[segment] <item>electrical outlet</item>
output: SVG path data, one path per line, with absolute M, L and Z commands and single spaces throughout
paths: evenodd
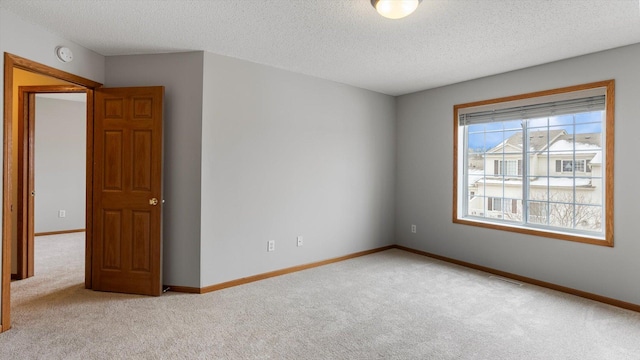
M 59 218 L 65 218 L 66 216 L 66 211 L 64 210 L 59 210 L 58 215 Z
M 298 247 L 303 246 L 303 238 L 302 236 L 298 236 L 297 239 L 297 245 Z
M 271 252 L 275 250 L 275 240 L 270 240 L 269 242 L 268 240 L 267 251 L 270 252 Z
M 413 233 L 417 233 L 417 229 L 416 225 L 411 225 L 411 232 Z

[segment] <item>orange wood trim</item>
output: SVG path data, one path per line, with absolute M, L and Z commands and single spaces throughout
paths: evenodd
M 93 240 L 93 165 L 94 159 L 93 155 L 94 141 L 94 89 L 87 89 L 87 97 L 86 108 L 87 114 L 86 133 L 86 189 L 85 232 L 85 289 L 92 289 L 92 262 L 93 248 L 92 246 Z
M 20 86 L 18 91 L 25 93 L 83 93 L 87 91 L 83 86 L 72 85 L 34 85 L 32 86 Z
M 55 235 L 72 233 L 85 232 L 85 229 L 73 229 L 69 230 L 64 230 L 58 231 L 44 232 L 36 233 L 33 235 L 38 236 L 42 236 Z
M 18 161 L 18 167 L 22 167 L 21 172 L 23 179 L 18 182 L 18 186 L 22 186 L 22 191 L 21 195 L 23 212 L 21 215 L 24 222 L 22 228 L 22 237 L 18 239 L 18 243 L 26 244 L 26 249 L 23 248 L 23 253 L 22 257 L 23 263 L 22 267 L 26 270 L 26 277 L 31 277 L 35 274 L 33 240 L 34 218 L 35 214 L 34 210 L 35 206 L 34 198 L 30 193 L 35 191 L 35 151 L 36 107 L 36 93 L 28 93 L 27 102 L 24 106 L 24 112 L 21 118 L 24 123 L 22 127 L 25 134 L 18 140 L 22 142 L 23 151 L 19 155 L 23 157 Z M 19 96 L 24 99 L 24 93 L 18 90 Z M 26 186 L 22 185 L 26 182 Z
M 168 288 L 168 291 L 186 293 L 198 294 L 202 294 L 203 293 L 201 288 L 193 287 L 177 286 L 165 285 L 164 288 Z
M 5 53 L 5 65 L 8 57 L 11 60 L 12 68 L 18 68 L 48 76 L 67 81 L 81 86 L 94 89 L 102 86 L 102 84 L 67 72 L 44 65 L 13 54 Z
M 11 162 L 12 156 L 12 121 L 13 87 L 13 76 L 14 60 L 9 54 L 4 53 L 4 98 L 3 127 L 4 131 L 3 142 L 3 194 L 2 235 L 2 266 L 1 279 L 2 283 L 1 300 L 0 321 L 3 325 L 2 331 L 6 331 L 11 327 L 10 316 L 10 301 L 11 253 L 11 242 L 12 230 L 11 213 L 12 207 L 11 200 L 12 186 L 11 176 L 12 174 Z
M 606 117 L 605 121 L 606 135 L 605 133 L 606 140 L 605 157 L 606 161 L 605 170 L 605 205 L 606 203 L 605 216 L 606 225 L 605 234 L 605 239 L 610 246 L 614 246 L 614 132 L 615 126 L 614 121 L 615 115 L 615 80 L 610 80 L 607 85 L 606 104 Z
M 325 265 L 338 262 L 363 256 L 391 249 L 395 247 L 395 245 L 391 245 L 382 247 L 350 254 L 343 256 L 307 264 L 296 266 L 243 278 L 222 283 L 208 286 L 199 289 L 199 293 L 203 294 L 227 288 L 245 284 L 269 278 L 283 275 L 300 271 Z M 196 292 L 197 288 L 179 287 L 171 287 L 169 291 L 180 291 L 180 289 L 189 290 L 183 292 Z
M 17 139 L 13 139 L 17 144 L 17 183 L 13 185 L 17 188 L 17 202 L 14 206 L 14 210 L 17 214 L 16 218 L 17 220 L 17 258 L 17 278 L 22 279 L 28 277 L 27 260 L 28 253 L 27 228 L 27 211 L 26 209 L 28 200 L 27 195 L 28 185 L 25 185 L 28 164 L 26 156 L 27 152 L 27 132 L 29 120 L 24 118 L 30 114 L 30 103 L 29 94 L 20 91 L 18 97 Z
M 547 96 L 584 90 L 599 88 L 607 88 L 613 85 L 614 80 L 606 80 L 602 81 L 554 89 L 541 91 L 510 96 L 461 104 L 454 106 L 454 114 L 459 109 L 480 106 L 493 104 L 514 101 L 537 97 Z
M 452 214 L 452 218 L 455 223 L 458 217 L 458 184 L 458 140 L 459 134 L 458 105 L 454 106 L 454 107 L 453 115 L 454 119 L 453 124 L 453 175 L 453 199 Z M 465 189 L 464 195 L 459 195 L 467 197 L 467 189 Z
M 489 229 L 506 231 L 556 239 L 610 247 L 614 247 L 614 194 L 613 189 L 614 183 L 613 168 L 614 143 L 615 79 L 596 82 L 512 96 L 468 103 L 464 104 L 454 105 L 453 109 L 454 125 L 453 154 L 453 200 L 452 223 L 481 227 Z M 604 239 L 597 239 L 575 235 L 565 234 L 507 225 L 507 224 L 490 223 L 458 218 L 458 204 L 459 196 L 466 196 L 466 190 L 464 194 L 458 194 L 458 114 L 460 109 L 532 98 L 586 90 L 596 88 L 606 88 L 606 108 L 605 131 L 606 141 L 605 150 L 606 154 L 605 185 L 605 219 L 606 223 Z
M 490 229 L 497 230 L 506 231 L 524 234 L 556 239 L 577 242 L 595 245 L 606 246 L 610 247 L 614 245 L 604 240 L 596 239 L 574 235 L 565 234 L 535 230 L 530 228 L 512 227 L 505 224 L 488 223 L 477 221 L 462 219 L 454 219 L 453 222 L 459 224 L 468 225 Z
M 26 186 L 23 190 L 23 199 L 26 200 L 26 213 L 18 215 L 22 218 L 26 220 L 23 229 L 23 234 L 22 241 L 26 241 L 26 276 L 30 277 L 34 276 L 34 228 L 35 204 L 34 197 L 30 194 L 35 191 L 35 118 L 36 114 L 35 109 L 35 93 L 29 93 L 28 98 L 28 104 L 24 107 L 27 112 L 26 117 L 23 118 L 26 124 L 25 131 L 25 137 L 19 141 L 24 141 L 23 146 L 27 151 L 20 154 L 25 157 L 22 162 L 18 161 L 20 165 L 25 166 L 26 173 L 24 173 L 26 182 Z
M 394 248 L 454 264 L 477 270 L 504 277 L 546 288 L 607 304 L 634 311 L 640 312 L 640 305 L 619 300 L 579 290 L 551 283 L 511 273 L 502 271 L 487 267 L 470 263 L 423 251 L 414 249 L 399 245 L 395 245 Z

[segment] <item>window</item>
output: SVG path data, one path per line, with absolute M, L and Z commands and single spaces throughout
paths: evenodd
M 522 175 L 522 166 L 521 168 L 522 160 L 494 160 L 494 175 Z
M 595 244 L 613 246 L 613 166 L 614 80 L 510 97 L 454 106 L 455 167 L 454 172 L 454 222 L 465 224 Z
M 518 207 L 518 200 L 514 199 L 506 199 L 494 197 L 489 197 L 487 203 L 487 211 L 494 211 L 499 213 L 495 216 L 502 218 L 504 214 L 502 213 L 503 209 L 505 213 L 511 213 L 516 214 Z
M 574 172 L 590 172 L 590 167 L 586 166 L 590 163 L 590 160 L 556 160 L 556 172 L 566 172 L 570 173 Z
M 499 198 L 492 197 L 488 198 L 488 209 L 486 210 L 492 211 L 496 211 L 501 212 L 502 210 L 502 198 Z

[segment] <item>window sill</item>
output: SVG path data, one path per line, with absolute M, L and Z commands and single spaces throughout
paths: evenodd
M 496 230 L 506 231 L 530 235 L 549 238 L 583 243 L 602 246 L 613 247 L 613 237 L 612 232 L 607 232 L 608 236 L 602 237 L 583 235 L 579 235 L 550 230 L 546 230 L 520 226 L 513 224 L 483 221 L 479 219 L 471 218 L 463 218 L 453 217 L 453 223 L 454 223 L 479 227 Z

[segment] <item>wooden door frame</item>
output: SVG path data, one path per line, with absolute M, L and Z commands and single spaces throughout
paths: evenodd
M 66 81 L 84 88 L 87 94 L 87 134 L 86 179 L 87 183 L 86 191 L 85 274 L 85 288 L 91 288 L 91 263 L 92 249 L 91 236 L 93 228 L 92 207 L 93 172 L 93 110 L 94 90 L 101 87 L 100 83 L 60 70 L 8 53 L 4 53 L 4 112 L 3 157 L 2 246 L 2 253 L 1 278 L 2 284 L 0 318 L 0 332 L 10 329 L 10 287 L 11 267 L 12 207 L 11 198 L 12 190 L 17 185 L 12 183 L 12 177 L 13 171 L 11 161 L 13 152 L 12 147 L 13 141 L 12 137 L 13 77 L 13 69 L 21 69 L 34 73 L 55 78 Z
M 42 86 L 19 86 L 18 91 L 18 143 L 18 151 L 17 170 L 18 180 L 16 185 L 18 194 L 17 203 L 13 206 L 17 213 L 17 273 L 15 279 L 24 279 L 34 275 L 34 213 L 35 206 L 34 202 L 35 178 L 35 155 L 34 151 L 35 141 L 35 95 L 47 93 L 86 93 L 86 88 L 74 85 L 46 85 Z

